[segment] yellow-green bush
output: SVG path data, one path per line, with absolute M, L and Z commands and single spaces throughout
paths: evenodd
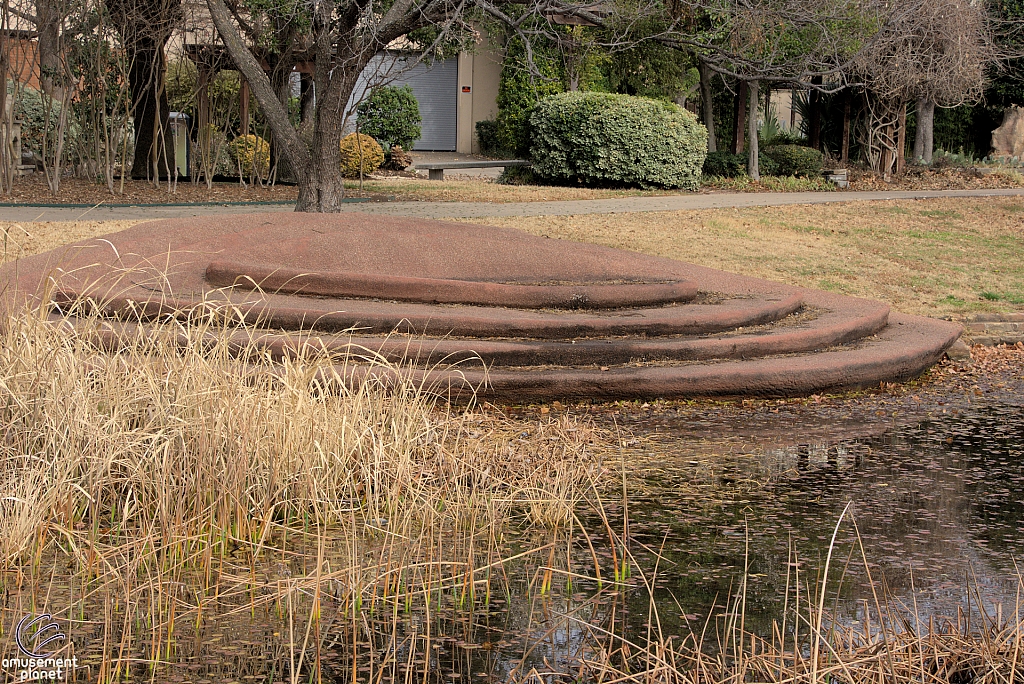
M 270 147 L 268 142 L 259 136 L 252 134 L 238 136 L 229 143 L 229 151 L 232 157 L 239 166 L 243 176 L 257 176 L 264 178 L 269 175 L 270 163 Z
M 360 173 L 360 162 L 363 176 L 368 175 L 376 171 L 384 162 L 384 155 L 382 147 L 370 135 L 352 133 L 342 139 L 340 143 L 342 174 L 347 177 L 357 177 Z

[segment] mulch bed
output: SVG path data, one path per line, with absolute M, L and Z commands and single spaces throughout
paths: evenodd
M 1019 175 L 1015 178 L 1012 174 L 982 174 L 973 168 L 948 167 L 944 168 L 931 168 L 910 166 L 903 175 L 894 178 L 888 183 L 866 169 L 849 169 L 850 191 L 923 190 L 962 190 L 985 189 L 1010 189 L 1024 186 Z
M 149 204 L 294 201 L 298 195 L 296 186 L 279 185 L 263 187 L 250 184 L 244 187 L 237 183 L 214 183 L 211 189 L 204 183 L 196 184 L 186 181 L 170 186 L 165 182 L 158 186 L 146 181 L 125 180 L 122 194 L 119 180 L 115 181 L 115 194 L 111 193 L 105 185 L 84 179 L 66 178 L 61 180 L 59 191 L 56 195 L 50 192 L 43 174 L 39 173 L 16 180 L 11 197 L 0 197 L 0 202 L 23 204 Z

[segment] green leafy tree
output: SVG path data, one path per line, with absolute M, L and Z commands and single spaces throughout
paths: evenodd
M 508 44 L 502 68 L 497 97 L 498 114 L 496 118 L 495 138 L 498 149 L 504 156 L 529 157 L 530 139 L 529 118 L 538 101 L 547 96 L 562 92 L 563 86 L 557 56 L 549 45 L 532 47 L 543 48 L 534 53 L 534 63 L 539 73 L 532 73 L 528 66 L 525 42 L 517 37 Z

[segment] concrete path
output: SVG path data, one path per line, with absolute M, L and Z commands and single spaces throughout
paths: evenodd
M 374 214 L 434 219 L 596 214 L 689 210 L 887 200 L 970 197 L 1024 197 L 1024 189 L 993 189 L 982 190 L 851 192 L 743 193 L 691 194 L 588 200 L 513 203 L 441 202 L 367 202 L 346 204 L 344 210 Z M 0 221 L 140 220 L 231 214 L 292 211 L 292 205 L 201 205 L 187 206 L 67 208 L 21 206 L 15 207 L 0 207 Z

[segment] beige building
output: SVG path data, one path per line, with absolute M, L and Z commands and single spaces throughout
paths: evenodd
M 410 61 L 412 57 L 400 50 L 391 50 L 377 56 L 365 69 L 347 105 L 347 130 L 355 130 L 355 108 L 372 87 L 379 85 L 410 85 L 417 100 L 422 118 L 422 136 L 412 149 L 469 153 L 479 153 L 479 144 L 474 133 L 477 121 L 493 118 L 498 114 L 496 101 L 503 57 L 499 50 L 493 49 L 485 34 L 473 51 L 464 52 L 450 59 L 431 63 Z

